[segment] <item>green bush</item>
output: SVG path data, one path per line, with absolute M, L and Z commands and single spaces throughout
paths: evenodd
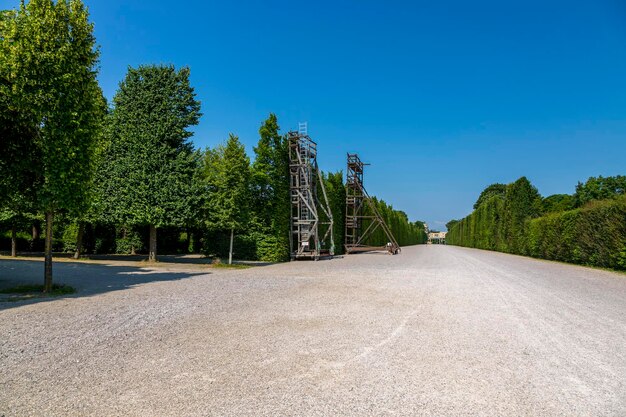
M 61 243 L 63 252 L 74 252 L 76 249 L 78 230 L 78 223 L 68 223 L 62 230 Z
M 115 243 L 115 252 L 118 254 L 131 254 L 135 252 L 139 252 L 143 249 L 143 244 L 141 235 L 137 232 L 131 229 L 123 230 L 121 237 L 116 238 Z
M 261 261 L 270 262 L 280 262 L 289 259 L 289 244 L 287 238 L 281 239 L 275 236 L 259 235 L 257 242 L 257 259 Z
M 626 246 L 625 244 L 623 248 L 620 252 L 617 257 L 617 263 L 621 269 L 622 269 L 626 270 Z

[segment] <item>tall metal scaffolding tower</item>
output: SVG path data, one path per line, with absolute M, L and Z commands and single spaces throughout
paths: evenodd
M 306 124 L 301 124 L 298 131 L 293 131 L 288 133 L 290 169 L 291 223 L 291 232 L 290 247 L 292 260 L 307 258 L 316 260 L 325 255 L 334 255 L 333 224 L 333 219 L 323 182 L 322 176 L 317 164 L 317 144 L 307 135 Z M 318 198 L 318 188 L 322 191 L 323 201 Z M 321 213 L 317 210 L 321 208 Z
M 363 173 L 365 165 L 356 154 L 347 153 L 346 193 L 345 245 L 346 254 L 358 252 L 374 250 L 385 250 L 391 254 L 396 254 L 400 251 L 400 247 L 394 237 L 363 185 Z M 378 247 L 364 244 L 367 240 L 379 227 L 383 230 L 388 241 L 386 245 L 382 247 Z M 364 211 L 366 206 L 369 208 L 369 212 Z M 366 224 L 365 230 L 362 230 L 364 223 Z

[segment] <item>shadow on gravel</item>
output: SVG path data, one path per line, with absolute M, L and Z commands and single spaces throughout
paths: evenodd
M 213 259 L 197 254 L 169 255 L 159 254 L 159 260 L 168 263 L 193 264 L 211 264 Z M 81 255 L 80 259 L 93 260 L 118 261 L 130 261 L 132 262 L 147 261 L 149 255 L 145 254 L 130 255 L 120 254 L 91 254 L 87 255 Z M 22 251 L 17 254 L 20 258 L 24 257 L 35 258 L 44 258 L 44 252 L 26 252 Z M 53 254 L 54 258 L 72 259 L 74 255 L 72 253 L 54 252 Z M 0 255 L 9 257 L 10 253 L 5 251 L 0 251 Z
M 76 293 L 68 295 L 53 297 L 42 297 L 19 301 L 6 301 L 6 296 L 0 295 L 0 311 L 29 304 L 52 301 L 64 298 L 76 298 L 95 295 L 103 293 L 128 289 L 138 285 L 161 281 L 174 281 L 212 273 L 208 271 L 191 271 L 187 272 L 152 269 L 142 267 L 89 264 L 78 262 L 58 262 L 53 265 L 54 283 L 72 286 L 76 289 Z M 43 282 L 44 263 L 37 261 L 26 261 L 0 260 L 0 288 L 7 288 L 25 284 L 39 284 Z
M 209 265 L 213 263 L 214 259 L 210 257 L 206 257 L 199 254 L 176 254 L 164 255 L 162 254 L 157 257 L 161 263 L 195 265 Z M 109 261 L 146 262 L 149 256 L 145 254 L 132 255 L 116 254 L 102 254 L 98 255 L 91 254 L 87 255 L 81 255 L 80 260 Z M 252 261 L 244 260 L 234 260 L 233 263 L 255 266 L 264 266 L 273 265 L 273 262 Z M 42 261 L 44 257 L 44 252 L 18 252 L 17 258 L 40 258 Z M 53 252 L 53 257 L 56 259 L 73 260 L 73 254 L 69 253 Z M 0 251 L 0 256 L 4 256 L 11 260 L 9 252 L 4 251 Z

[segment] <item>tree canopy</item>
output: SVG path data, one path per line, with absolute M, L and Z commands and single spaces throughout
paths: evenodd
M 626 176 L 618 175 L 619 176 L 605 177 L 600 176 L 596 177 L 590 177 L 584 184 L 580 182 L 577 184 L 574 198 L 576 207 L 580 207 L 590 201 L 614 198 L 620 195 L 626 194 Z
M 150 65 L 129 69 L 113 100 L 113 107 L 107 119 L 106 133 L 107 143 L 98 174 L 100 210 L 104 219 L 114 223 L 129 225 L 148 225 L 155 229 L 167 226 L 183 226 L 193 221 L 201 196 L 194 189 L 199 185 L 194 181 L 199 160 L 188 138 L 193 134 L 187 128 L 198 123 L 200 115 L 200 105 L 190 84 L 188 68 L 175 69 L 172 65 Z
M 288 147 L 286 137 L 280 134 L 280 129 L 276 115 L 271 113 L 261 126 L 259 130 L 259 140 L 257 145 L 254 149 L 255 157 L 251 172 L 253 226 L 259 233 L 259 258 L 270 261 L 282 261 L 288 259 L 290 202 L 289 201 L 289 174 Z
M 478 198 L 473 207 L 475 210 L 482 204 L 489 199 L 494 196 L 498 196 L 503 197 L 505 196 L 507 186 L 505 184 L 495 183 L 485 188 L 481 193 Z
M 89 184 L 93 174 L 93 159 L 98 135 L 105 109 L 104 99 L 96 78 L 99 53 L 93 35 L 93 24 L 89 22 L 87 10 L 80 0 L 64 1 L 33 0 L 21 4 L 18 10 L 3 14 L 0 42 L 0 64 L 2 105 L 11 119 L 6 127 L 9 158 L 18 155 L 17 162 L 3 163 L 1 170 L 14 172 L 34 179 L 33 205 L 47 214 L 45 287 L 48 291 L 52 286 L 51 240 L 53 214 L 59 210 L 76 213 L 83 209 Z
M 236 135 L 230 134 L 226 143 L 213 150 L 207 150 L 204 161 L 204 169 L 208 193 L 208 213 L 207 225 L 211 228 L 229 230 L 240 230 L 246 224 L 250 214 L 250 191 L 249 187 L 250 173 L 250 162 L 243 146 Z

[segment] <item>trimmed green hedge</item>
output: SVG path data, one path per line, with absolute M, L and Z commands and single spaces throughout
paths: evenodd
M 527 240 L 524 254 L 536 257 L 588 265 L 619 269 L 626 269 L 626 197 L 614 200 L 608 200 L 592 202 L 579 209 L 552 214 L 529 221 L 526 236 Z
M 504 198 L 496 196 L 484 203 L 474 212 L 453 226 L 447 236 L 447 243 L 455 245 L 502 251 L 552 260 L 617 269 L 626 269 L 626 197 L 620 197 L 615 199 L 591 202 L 580 208 L 561 212 L 551 213 L 541 217 L 526 219 L 521 228 L 515 228 L 515 235 L 509 232 L 514 230 L 507 226 L 506 202 Z

